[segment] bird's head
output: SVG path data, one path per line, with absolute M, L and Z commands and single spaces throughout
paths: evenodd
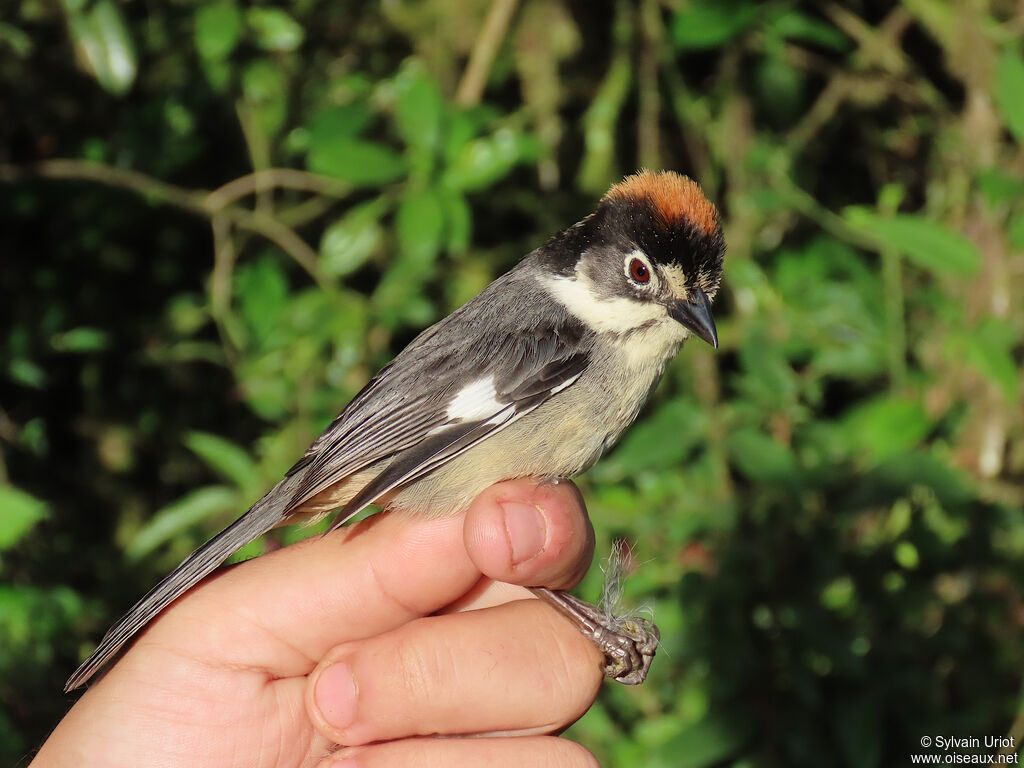
M 644 170 L 613 186 L 602 199 L 596 212 L 551 241 L 543 251 L 554 276 L 555 295 L 577 316 L 599 331 L 624 334 L 670 320 L 717 348 L 718 342 L 710 305 L 719 288 L 725 246 L 718 213 L 693 180 L 671 171 L 653 172 Z

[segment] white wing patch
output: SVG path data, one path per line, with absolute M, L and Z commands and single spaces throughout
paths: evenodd
M 592 282 L 585 274 L 577 273 L 575 277 L 549 279 L 543 283 L 558 301 L 564 305 L 570 313 L 598 332 L 626 333 L 650 322 L 668 318 L 665 309 L 655 302 L 642 302 L 623 297 L 601 298 Z
M 446 415 L 449 421 L 460 422 L 482 420 L 488 419 L 506 407 L 508 403 L 503 404 L 497 401 L 494 377 L 489 377 L 476 380 L 463 387 L 455 396 L 447 407 Z

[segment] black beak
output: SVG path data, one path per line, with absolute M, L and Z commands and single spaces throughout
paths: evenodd
M 694 289 L 689 300 L 679 300 L 670 302 L 667 306 L 669 315 L 678 322 L 693 333 L 717 349 L 718 345 L 717 332 L 711 311 L 710 302 L 702 290 Z

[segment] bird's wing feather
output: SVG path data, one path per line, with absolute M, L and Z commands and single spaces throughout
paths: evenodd
M 294 507 L 355 473 L 379 461 L 391 461 L 386 470 L 346 505 L 336 525 L 400 484 L 405 484 L 446 463 L 493 433 L 502 430 L 577 380 L 589 360 L 590 347 L 572 318 L 566 316 L 550 323 L 470 341 L 466 348 L 454 349 L 448 344 L 413 343 L 363 391 L 313 445 L 300 462 L 302 478 L 289 505 Z M 474 377 L 467 380 L 466 371 L 474 371 Z
M 468 409 L 477 406 L 474 420 L 454 421 L 444 425 L 435 434 L 418 441 L 415 446 L 402 452 L 341 510 L 332 528 L 338 527 L 364 507 L 394 489 L 415 481 L 447 463 L 487 438 L 511 425 L 550 398 L 575 383 L 586 367 L 588 355 L 582 351 L 548 364 L 534 377 L 521 383 L 511 392 L 502 392 L 490 402 L 481 396 L 474 404 L 466 404 Z

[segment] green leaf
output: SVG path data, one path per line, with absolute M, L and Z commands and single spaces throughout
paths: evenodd
M 45 371 L 35 363 L 23 357 L 13 357 L 8 364 L 8 375 L 15 382 L 20 385 L 36 389 L 41 389 L 47 384 L 47 376 Z
M 4 551 L 14 546 L 40 521 L 48 516 L 48 504 L 12 486 L 0 485 L 0 551 Z
M 11 24 L 0 22 L 0 48 L 6 47 L 12 53 L 17 57 L 24 59 L 29 57 L 33 50 L 33 43 L 31 37 L 22 30 Z
M 699 2 L 690 2 L 674 16 L 672 23 L 672 39 L 679 50 L 697 50 L 714 48 L 720 46 L 736 37 L 752 25 L 757 17 L 757 4 L 753 2 L 732 2 L 717 0 L 703 0 Z
M 268 136 L 277 132 L 282 126 L 287 116 L 288 95 L 288 82 L 285 70 L 269 58 L 254 60 L 246 66 L 242 74 L 242 88 L 249 111 L 256 124 Z
M 1008 128 L 1019 144 L 1024 145 L 1024 75 L 1024 60 L 1019 53 L 1008 46 L 1000 58 L 995 79 L 995 98 Z
M 196 48 L 200 56 L 205 59 L 220 60 L 227 58 L 235 48 L 240 38 L 242 26 L 242 14 L 233 0 L 220 0 L 211 4 L 202 5 L 196 10 L 194 22 L 194 36 Z
M 480 110 L 468 111 L 452 111 L 448 116 L 442 138 L 442 156 L 447 166 L 453 164 L 464 150 L 465 146 L 479 134 L 482 116 Z
M 395 115 L 398 131 L 409 147 L 427 156 L 432 156 L 437 148 L 440 134 L 443 106 L 441 91 L 422 63 L 417 60 L 410 60 L 395 79 L 396 110 Z
M 342 218 L 329 225 L 325 231 L 320 243 L 321 268 L 325 275 L 335 277 L 345 276 L 359 269 L 378 248 L 383 238 L 384 232 L 379 220 L 386 210 L 386 201 L 381 197 L 354 207 Z
M 823 606 L 834 611 L 842 611 L 852 607 L 856 597 L 856 588 L 852 579 L 848 576 L 842 576 L 831 581 L 822 589 L 820 599 Z
M 937 274 L 958 277 L 970 277 L 980 269 L 981 257 L 976 245 L 960 234 L 939 223 L 931 221 L 920 216 L 908 214 L 884 217 L 862 207 L 848 207 L 843 214 L 848 223 L 876 242 L 877 249 L 893 248 L 904 254 L 908 259 L 922 268 Z
M 373 115 L 364 103 L 357 101 L 348 104 L 330 107 L 320 110 L 308 121 L 307 128 L 309 135 L 309 147 L 315 147 L 321 144 L 329 144 L 339 138 L 343 137 L 354 138 L 372 122 Z
M 855 450 L 868 454 L 871 458 L 878 460 L 909 451 L 918 445 L 931 427 L 931 422 L 920 402 L 888 396 L 881 396 L 850 411 L 843 421 L 842 428 L 847 444 Z
M 707 425 L 706 415 L 690 401 L 678 399 L 662 405 L 649 417 L 640 422 L 629 431 L 621 444 L 608 459 L 605 464 L 619 468 L 626 476 L 640 472 L 656 472 L 674 467 L 684 460 L 702 440 L 706 433 Z
M 206 80 L 217 93 L 223 93 L 231 83 L 233 75 L 233 69 L 228 59 L 217 59 L 200 57 L 200 67 Z
M 65 352 L 93 352 L 106 349 L 109 344 L 109 334 L 103 330 L 86 327 L 80 327 L 56 334 L 51 339 L 51 345 L 56 351 Z
M 962 338 L 958 346 L 962 352 L 961 359 L 965 361 L 1001 390 L 1008 403 L 1015 402 L 1019 390 L 1021 373 L 1015 360 L 1014 351 L 1019 339 L 1014 323 L 990 317 L 982 321 L 969 335 Z
M 135 80 L 137 69 L 136 53 L 133 42 L 120 10 L 112 0 L 99 0 L 87 11 L 69 13 L 68 24 L 72 42 L 79 54 L 82 62 L 103 88 L 114 95 L 122 95 L 130 89 Z
M 756 81 L 756 89 L 764 109 L 778 120 L 790 120 L 796 116 L 802 103 L 805 79 L 801 70 L 791 64 L 781 53 L 763 56 L 755 69 Z
M 916 547 L 913 543 L 904 540 L 897 543 L 893 552 L 894 558 L 898 564 L 907 570 L 914 570 L 920 565 L 920 556 Z
M 577 178 L 580 189 L 597 194 L 604 191 L 615 179 L 616 130 L 619 124 L 619 118 L 630 92 L 630 87 L 633 80 L 633 60 L 628 46 L 619 46 L 606 73 L 582 118 L 585 152 L 580 164 Z
M 187 434 L 184 441 L 187 447 L 198 456 L 210 467 L 223 477 L 233 482 L 245 496 L 255 495 L 262 484 L 262 480 L 255 464 L 244 449 L 220 436 L 208 433 L 194 431 Z
M 1007 236 L 1010 244 L 1013 249 L 1019 251 L 1024 251 L 1024 211 L 1020 211 L 1011 217 L 1008 223 L 1007 230 Z
M 840 30 L 833 26 L 798 11 L 787 9 L 771 23 L 771 31 L 784 38 L 798 40 L 841 52 L 848 50 L 851 46 L 850 40 Z
M 192 492 L 155 513 L 148 523 L 144 526 L 126 546 L 125 555 L 130 562 L 137 562 L 168 541 L 202 520 L 238 507 L 240 503 L 238 493 L 234 489 L 222 486 L 209 486 Z
M 443 210 L 437 195 L 430 189 L 406 194 L 401 201 L 396 216 L 396 228 L 400 252 L 409 262 L 408 266 L 423 268 L 432 264 L 440 250 L 444 232 Z
M 266 542 L 263 538 L 259 538 L 245 545 L 230 555 L 226 562 L 229 564 L 233 564 L 245 561 L 265 554 L 267 550 Z
M 534 138 L 526 136 L 504 127 L 491 135 L 473 140 L 463 145 L 456 158 L 445 174 L 445 185 L 450 189 L 465 191 L 481 190 L 490 186 L 508 174 L 517 163 L 536 156 L 539 146 Z
M 383 185 L 401 178 L 406 173 L 406 166 L 401 156 L 387 146 L 373 142 L 340 136 L 327 141 L 321 141 L 312 145 L 307 156 L 307 167 L 314 172 L 337 177 L 356 185 L 371 186 Z
M 189 293 L 181 293 L 174 296 L 169 300 L 166 310 L 166 318 L 175 333 L 184 336 L 189 336 L 195 333 L 210 321 L 209 307 L 204 298 L 197 294 Z
M 723 763 L 740 749 L 748 738 L 749 728 L 742 725 L 723 715 L 709 715 L 708 717 L 692 725 L 686 727 L 657 750 L 659 757 L 670 759 L 674 768 L 705 768 Z
M 257 364 L 256 370 L 252 372 L 246 371 L 241 372 L 240 377 L 242 390 L 249 407 L 259 416 L 269 422 L 277 422 L 290 415 L 289 408 L 293 402 L 291 390 L 288 383 L 277 376 L 266 376 Z
M 6 651 L 0 659 L 0 671 L 11 672 L 12 662 L 34 659 L 40 669 L 48 669 L 53 663 L 52 653 L 58 638 L 66 638 L 73 623 L 82 616 L 85 606 L 83 600 L 67 586 L 45 587 L 0 584 L 0 646 Z M 9 673 L 4 679 L 11 679 Z
M 444 190 L 441 194 L 441 201 L 444 211 L 444 219 L 446 226 L 446 242 L 449 252 L 458 254 L 465 253 L 469 247 L 472 235 L 472 212 L 466 199 L 460 192 Z
M 860 503 L 879 504 L 892 504 L 892 495 L 910 493 L 914 487 L 926 486 L 933 492 L 941 504 L 952 506 L 965 505 L 978 496 L 969 474 L 932 452 L 918 452 L 897 454 L 880 462 L 877 467 L 859 476 L 856 490 L 862 498 Z
M 277 261 L 273 258 L 265 257 L 240 267 L 235 274 L 235 290 L 240 302 L 241 314 L 258 342 L 265 340 L 279 324 L 281 316 L 285 309 L 288 298 L 287 282 Z
M 302 44 L 304 37 L 304 28 L 283 10 L 279 8 L 269 7 L 255 7 L 248 10 L 246 16 L 247 23 L 255 33 L 257 45 L 265 50 L 274 51 L 293 51 Z
M 405 194 L 396 213 L 395 226 L 399 244 L 400 258 L 392 264 L 375 290 L 373 300 L 382 321 L 390 327 L 406 324 L 413 326 L 427 324 L 433 317 L 433 306 L 422 288 L 430 277 L 443 241 L 444 230 L 443 209 L 437 194 L 431 189 Z
M 1024 199 L 1024 179 L 1003 169 L 991 168 L 978 173 L 976 180 L 977 187 L 984 193 L 987 202 L 994 207 L 1006 204 L 1011 204 L 1016 201 Z
M 732 433 L 727 440 L 728 449 L 739 471 L 755 482 L 775 483 L 786 482 L 795 479 L 798 471 L 795 457 L 789 448 L 777 442 L 764 433 L 748 428 L 744 428 Z

